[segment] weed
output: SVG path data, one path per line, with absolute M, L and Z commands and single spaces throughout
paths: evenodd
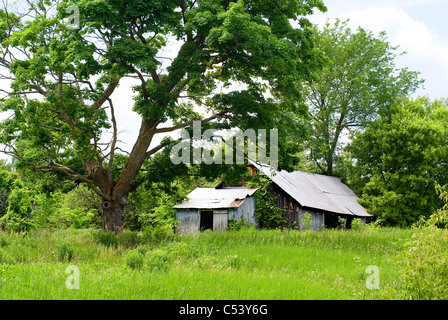
M 132 231 L 128 230 L 123 230 L 117 237 L 117 241 L 118 245 L 120 245 L 126 248 L 136 247 L 140 243 L 140 239 L 137 233 L 137 232 Z
M 149 226 L 145 227 L 143 231 L 143 235 L 142 237 L 145 241 L 154 242 L 170 241 L 174 239 L 175 237 L 174 231 L 172 225 L 164 224 L 163 225 Z
M 352 220 L 351 225 L 351 230 L 356 231 L 358 231 L 364 228 L 364 224 L 362 222 L 359 218 L 356 218 Z
M 154 250 L 147 252 L 145 258 L 145 264 L 150 270 L 163 271 L 167 271 L 169 268 L 171 260 L 171 258 L 168 252 L 162 249 L 154 249 Z
M 111 231 L 106 233 L 101 229 L 93 233 L 93 235 L 97 242 L 107 247 L 115 247 L 115 249 L 118 245 L 118 241 L 117 237 L 114 232 Z
M 59 262 L 71 262 L 74 256 L 75 250 L 72 244 L 65 242 L 58 244 L 55 249 L 57 256 Z
M 4 249 L 0 248 L 0 264 L 14 264 L 15 262 L 14 258 L 6 251 Z
M 9 243 L 6 239 L 5 237 L 0 237 L 0 248 L 2 247 L 6 247 Z
M 313 224 L 313 218 L 311 214 L 307 212 L 304 213 L 303 221 L 303 223 L 302 221 L 305 230 L 310 230 Z
M 228 230 L 233 230 L 237 231 L 243 229 L 251 228 L 254 225 L 251 223 L 246 219 L 241 217 L 241 218 L 237 220 L 233 219 L 229 220 L 228 223 Z
M 135 250 L 131 250 L 126 254 L 125 258 L 126 264 L 129 268 L 134 269 L 141 269 L 143 266 L 144 261 L 144 257 L 141 252 L 137 251 L 139 250 L 133 249 Z
M 125 250 L 122 242 L 115 246 L 113 237 L 107 241 L 96 235 L 97 231 L 72 229 L 41 232 L 37 231 L 26 234 L 10 234 L 6 237 L 8 245 L 0 248 L 0 280 L 1 284 L 0 299 L 207 299 L 372 299 L 372 291 L 367 288 L 365 270 L 368 265 L 377 265 L 381 272 L 381 290 L 374 290 L 375 298 L 381 298 L 383 290 L 390 294 L 386 299 L 401 298 L 396 264 L 411 234 L 411 230 L 387 228 L 375 229 L 366 228 L 357 232 L 343 232 L 339 230 L 312 231 L 302 232 L 298 231 L 242 229 L 238 231 L 214 232 L 177 236 L 173 239 L 158 241 L 141 242 L 134 248 Z M 82 290 L 61 290 L 67 275 L 64 271 L 69 259 L 74 260 L 82 273 L 80 285 Z

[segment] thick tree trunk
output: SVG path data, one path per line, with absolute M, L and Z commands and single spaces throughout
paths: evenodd
M 122 232 L 123 226 L 124 210 L 126 203 L 123 203 L 123 201 L 109 201 L 103 199 L 102 204 L 102 228 L 104 232 L 108 232 L 112 231 L 117 235 Z

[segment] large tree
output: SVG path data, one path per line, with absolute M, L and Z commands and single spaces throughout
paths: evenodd
M 1 79 L 12 81 L 9 89 L 2 88 L 1 111 L 8 112 L 8 118 L 1 122 L 0 142 L 5 146 L 3 151 L 16 159 L 18 167 L 51 174 L 85 183 L 102 198 L 102 226 L 104 230 L 118 233 L 122 230 L 123 210 L 128 202 L 128 195 L 143 181 L 136 178 L 145 161 L 168 144 L 167 140 L 150 149 L 154 136 L 190 126 L 194 120 L 210 121 L 222 119 L 220 127 L 273 128 L 280 117 L 296 111 L 294 101 L 301 95 L 293 86 L 294 81 L 308 77 L 318 58 L 312 43 L 310 24 L 303 16 L 312 14 L 314 9 L 326 10 L 321 0 L 113 0 L 77 0 L 67 1 L 45 0 L 27 0 L 4 7 L 0 12 L 0 59 Z M 114 162 L 121 152 L 115 108 L 126 108 L 141 115 L 139 134 L 129 154 L 119 167 Z M 134 102 L 127 105 L 117 105 L 111 95 L 127 76 L 136 80 Z M 168 59 L 160 52 L 173 41 L 180 43 L 180 49 L 174 59 Z M 205 117 L 194 107 L 201 107 L 209 113 Z M 291 26 L 291 20 L 299 21 L 298 29 Z M 79 11 L 79 25 L 76 17 L 67 23 Z M 104 133 L 108 130 L 112 133 L 110 139 Z M 225 93 L 218 90 L 219 86 L 226 88 Z M 234 90 L 233 82 L 241 85 Z
M 357 192 L 367 210 L 389 225 L 409 226 L 423 216 L 427 217 L 442 206 L 443 202 L 439 198 L 436 191 L 436 184 L 443 185 L 448 184 L 448 102 L 444 100 L 430 101 L 426 98 L 419 98 L 414 100 L 406 99 L 392 105 L 363 133 L 358 133 L 353 141 L 347 148 L 348 153 L 347 162 L 349 183 Z
M 366 127 L 368 123 L 378 118 L 379 112 L 393 103 L 413 92 L 421 83 L 416 72 L 410 71 L 406 68 L 396 68 L 395 61 L 398 47 L 393 46 L 388 42 L 385 32 L 381 33 L 377 36 L 361 27 L 354 31 L 348 27 L 348 21 L 337 20 L 333 25 L 327 22 L 322 30 L 315 26 L 314 41 L 317 48 L 321 50 L 327 60 L 324 67 L 313 71 L 314 81 L 303 81 L 301 87 L 309 108 L 309 119 L 308 124 L 310 135 L 308 145 L 310 160 L 315 161 L 322 174 L 332 175 L 343 135 Z

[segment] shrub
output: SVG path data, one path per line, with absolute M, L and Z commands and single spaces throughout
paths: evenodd
M 67 208 L 60 208 L 51 218 L 51 222 L 54 227 L 59 228 L 72 228 L 79 229 L 95 227 L 97 226 L 96 217 L 96 212 L 93 210 L 86 211 L 82 208 L 69 209 Z
M 145 263 L 147 267 L 151 270 L 166 271 L 169 269 L 171 258 L 168 252 L 162 249 L 154 249 L 154 250 L 147 252 L 145 258 Z
M 151 249 L 150 246 L 146 245 L 140 245 L 134 250 L 136 250 L 142 254 L 143 256 Z
M 448 250 L 445 249 L 448 247 L 448 231 L 437 228 L 433 226 L 418 228 L 409 241 L 405 243 L 405 249 L 400 256 L 399 269 L 400 278 L 402 282 L 404 299 L 440 299 L 444 300 L 448 299 L 448 283 L 446 280 L 448 277 Z
M 1 218 L 0 221 L 0 225 L 2 229 L 9 231 L 15 232 L 17 233 L 26 232 L 34 228 L 36 226 L 35 225 L 32 220 L 31 220 L 27 218 L 23 218 L 7 214 Z
M 16 181 L 12 190 L 8 198 L 8 204 L 7 213 L 1 218 L 2 222 L 1 224 L 4 229 L 16 232 L 20 232 L 27 231 L 34 228 L 34 224 L 30 218 L 33 210 L 31 205 L 33 194 L 31 190 L 28 187 L 24 186 L 22 182 Z
M 257 192 L 255 194 L 255 210 L 254 215 L 260 227 L 270 229 L 285 228 L 288 224 L 287 220 L 285 217 L 286 211 L 282 208 L 278 208 L 277 203 L 277 198 L 271 194 L 271 181 L 267 178 L 260 175 L 250 176 L 250 180 L 247 181 L 247 186 L 258 188 Z
M 26 241 L 14 241 L 8 248 L 11 255 L 17 263 L 27 263 L 31 261 L 32 261 L 33 257 L 36 257 L 36 248 L 33 244 L 25 242 Z
M 60 262 L 69 262 L 73 259 L 74 255 L 74 250 L 75 252 L 73 245 L 70 244 L 66 242 L 64 242 L 56 246 L 55 251 L 57 255 L 59 263 Z
M 124 221 L 126 228 L 134 231 L 137 230 L 142 230 L 155 227 L 162 225 L 169 225 L 173 227 L 176 226 L 175 211 L 172 207 L 180 201 L 184 197 L 183 192 L 176 187 L 172 186 L 175 193 L 170 192 L 166 193 L 164 189 L 157 186 L 157 184 L 155 184 L 147 190 L 143 185 L 130 195 L 129 199 L 129 203 L 126 207 L 126 211 Z
M 143 239 L 149 241 L 157 241 L 159 242 L 165 240 L 172 240 L 175 236 L 173 226 L 170 224 L 157 224 L 159 225 L 151 226 L 147 226 L 143 231 Z
M 358 218 L 356 218 L 352 220 L 351 225 L 351 229 L 355 231 L 358 231 L 363 229 L 364 225 L 360 219 Z
M 0 264 L 14 264 L 15 262 L 14 258 L 6 251 L 4 249 L 0 248 Z
M 139 237 L 137 233 L 129 230 L 124 230 L 117 236 L 117 240 L 118 244 L 126 248 L 134 247 L 138 245 L 140 241 Z
M 91 210 L 86 212 L 82 209 L 80 208 L 76 208 L 78 209 L 67 209 L 65 213 L 67 216 L 68 220 L 70 223 L 70 227 L 77 229 L 88 228 L 97 226 L 94 220 L 95 216 L 95 211 Z
M 305 230 L 310 230 L 313 224 L 313 219 L 311 214 L 307 212 L 304 213 L 303 221 L 302 219 L 303 226 Z
M 52 212 L 49 216 L 49 222 L 52 227 L 59 229 L 73 228 L 78 229 L 94 227 L 100 226 L 101 200 L 92 190 L 90 190 L 87 186 L 79 185 L 79 186 L 64 194 L 57 194 L 53 195 L 58 204 L 60 203 L 59 207 Z M 42 204 L 45 204 L 45 201 L 41 201 Z
M 346 220 L 346 219 L 341 216 L 338 216 L 338 227 L 336 228 L 340 229 L 344 229 L 345 224 Z
M 6 238 L 4 237 L 0 237 L 0 248 L 3 247 L 5 247 L 9 244 Z
M 448 265 L 448 228 L 448 195 L 446 187 L 438 187 L 440 197 L 446 204 L 430 216 L 427 220 L 423 219 L 413 227 L 414 232 L 411 238 L 404 245 L 404 249 L 400 256 L 400 261 L 398 266 L 400 277 L 402 284 L 402 293 L 406 299 L 439 299 L 444 300 L 448 299 Z
M 250 228 L 254 225 L 251 223 L 246 219 L 241 217 L 239 220 L 236 220 L 232 219 L 228 221 L 228 230 L 234 230 L 236 231 L 244 229 Z
M 103 245 L 107 247 L 117 247 L 118 245 L 118 241 L 117 237 L 114 232 L 110 231 L 106 233 L 101 229 L 92 234 L 95 239 L 98 243 Z
M 125 258 L 126 264 L 129 268 L 134 269 L 141 269 L 143 266 L 144 258 L 140 251 L 136 250 L 131 250 L 126 254 Z

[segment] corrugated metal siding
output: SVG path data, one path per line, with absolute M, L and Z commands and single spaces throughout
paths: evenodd
M 219 213 L 214 213 L 213 216 L 213 230 L 215 230 L 222 231 L 227 229 L 228 214 L 226 212 L 225 214 Z
M 198 210 L 188 210 L 185 209 L 181 210 L 177 210 L 176 213 L 176 220 L 179 221 L 176 232 L 180 234 L 188 234 L 195 233 L 199 232 L 200 220 L 200 216 Z
M 255 225 L 256 224 L 256 220 L 254 216 L 255 206 L 255 201 L 254 197 L 249 197 L 237 208 L 235 208 L 231 210 L 229 210 L 229 217 L 227 218 L 234 220 L 239 220 L 242 218 L 246 219 L 249 222 Z

